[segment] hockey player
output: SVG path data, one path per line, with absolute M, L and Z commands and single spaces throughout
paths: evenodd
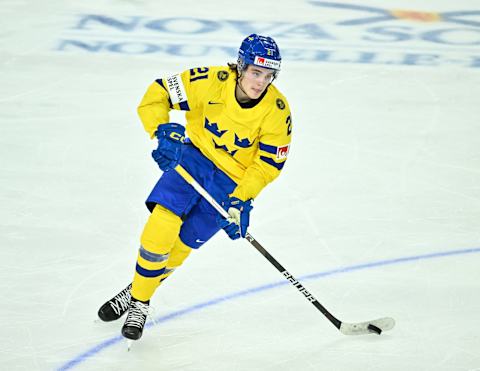
M 244 39 L 239 49 L 237 63 L 224 66 L 193 68 L 170 77 L 158 79 L 150 85 L 138 108 L 138 113 L 145 129 L 151 138 L 158 138 L 158 148 L 151 153 L 163 173 L 145 203 L 151 213 L 142 233 L 133 282 L 99 309 L 98 314 L 103 321 L 114 321 L 129 311 L 121 332 L 126 339 L 137 340 L 141 337 L 148 312 L 149 302 L 158 286 L 182 264 L 193 249 L 198 249 L 222 227 L 231 239 L 245 238 L 248 227 L 252 201 L 266 185 L 277 177 L 284 166 L 289 150 L 292 126 L 290 110 L 286 99 L 272 83 L 280 71 L 281 58 L 278 46 L 272 38 L 253 34 Z M 174 169 L 180 163 L 227 211 L 231 218 L 223 219 L 212 206 L 199 195 Z M 186 126 L 169 122 L 170 109 L 186 111 Z

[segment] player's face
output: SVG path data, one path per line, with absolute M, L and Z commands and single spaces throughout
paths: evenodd
M 256 99 L 260 97 L 269 84 L 273 81 L 274 75 L 274 71 L 265 68 L 252 65 L 248 65 L 247 69 L 244 72 L 239 80 L 239 84 L 240 83 L 243 90 L 248 96 L 248 98 L 252 99 Z

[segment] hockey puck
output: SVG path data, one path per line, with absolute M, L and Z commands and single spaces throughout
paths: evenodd
M 374 332 L 378 334 L 379 336 L 382 332 L 382 330 L 378 327 L 374 325 L 370 324 L 368 326 L 368 330 L 371 330 L 369 331 Z

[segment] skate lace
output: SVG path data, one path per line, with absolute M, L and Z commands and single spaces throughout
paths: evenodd
M 131 292 L 130 294 L 131 286 L 130 284 L 126 289 L 123 290 L 118 294 L 111 300 L 109 302 L 111 307 L 117 315 L 121 315 L 123 313 L 127 310 L 128 310 L 131 298 Z
M 139 301 L 134 301 L 131 306 L 124 326 L 132 326 L 136 327 L 143 328 L 147 317 L 150 313 L 149 304 L 146 304 Z

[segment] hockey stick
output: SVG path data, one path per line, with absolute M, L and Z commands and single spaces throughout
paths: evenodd
M 390 330 L 394 327 L 395 323 L 394 319 L 389 317 L 380 318 L 372 321 L 356 323 L 347 323 L 338 319 L 333 315 L 292 275 L 267 251 L 262 246 L 251 234 L 247 232 L 245 239 L 263 255 L 293 286 L 297 288 L 299 292 L 303 294 L 306 299 L 310 302 L 341 332 L 346 335 L 359 335 L 373 333 L 381 334 L 384 331 Z M 175 166 L 176 172 L 216 209 L 225 219 L 231 217 L 212 196 L 180 165 Z

